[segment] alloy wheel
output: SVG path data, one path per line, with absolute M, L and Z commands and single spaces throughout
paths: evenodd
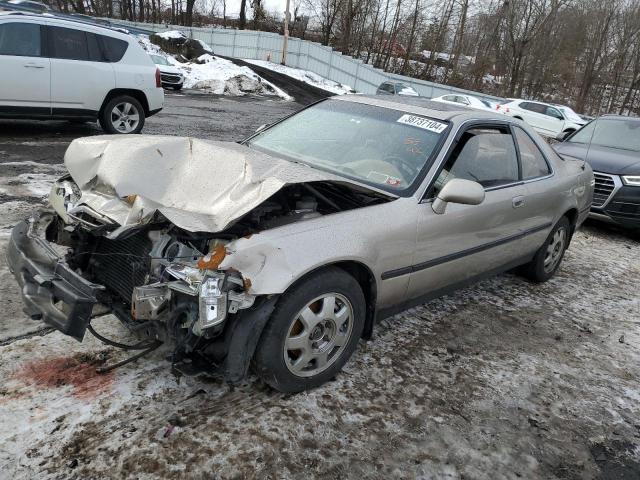
M 136 106 L 128 102 L 122 102 L 115 105 L 111 112 L 110 119 L 111 117 L 111 122 L 115 130 L 121 133 L 130 133 L 136 129 L 140 121 L 140 115 Z
M 284 344 L 284 359 L 288 370 L 296 376 L 309 377 L 316 375 L 331 366 L 340 356 L 350 339 L 354 321 L 354 314 L 352 305 L 346 297 L 337 293 L 327 293 L 314 299 L 301 309 L 291 323 Z
M 560 261 L 566 245 L 566 228 L 559 228 L 554 234 L 547 248 L 544 261 L 544 271 L 547 273 L 554 271 L 557 267 Z

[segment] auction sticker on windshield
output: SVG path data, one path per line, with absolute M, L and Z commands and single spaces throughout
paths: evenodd
M 447 124 L 439 122 L 423 117 L 406 114 L 400 117 L 396 122 L 413 126 L 436 133 L 440 133 L 446 129 Z

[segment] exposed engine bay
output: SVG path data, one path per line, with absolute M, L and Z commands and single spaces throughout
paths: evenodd
M 251 293 L 250 282 L 238 270 L 218 268 L 226 254 L 226 245 L 242 237 L 246 238 L 264 231 L 339 212 L 386 202 L 388 198 L 368 190 L 345 184 L 329 182 L 297 183 L 284 187 L 221 232 L 192 232 L 176 226 L 158 212 L 143 222 L 124 228 L 81 202 L 81 193 L 69 176 L 61 178 L 52 189 L 51 202 L 57 213 L 42 214 L 40 225 L 46 225 L 46 240 L 62 248 L 65 264 L 89 281 L 104 287 L 96 295 L 98 302 L 132 329 L 158 340 L 175 343 L 176 359 L 197 351 L 224 351 L 224 348 L 207 348 L 217 341 L 222 342 L 227 319 L 239 311 L 253 306 L 257 296 Z M 119 202 L 131 202 L 127 197 Z

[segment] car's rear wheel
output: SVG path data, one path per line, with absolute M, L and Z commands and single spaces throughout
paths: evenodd
M 274 389 L 290 394 L 318 386 L 334 377 L 341 369 L 354 352 L 363 331 L 365 315 L 365 300 L 362 290 L 354 278 L 339 268 L 329 268 L 308 277 L 283 294 L 261 337 L 254 360 L 255 369 L 259 376 Z
M 552 278 L 558 269 L 562 261 L 565 252 L 568 246 L 571 233 L 571 225 L 569 221 L 566 217 L 562 217 L 554 227 L 545 242 L 536 254 L 533 260 L 528 264 L 524 266 L 522 272 L 525 277 L 534 282 L 544 282 Z
M 135 98 L 128 96 L 118 96 L 107 102 L 100 115 L 100 123 L 102 127 L 107 133 L 114 134 L 138 134 L 142 129 L 145 122 L 145 113 L 143 107 Z

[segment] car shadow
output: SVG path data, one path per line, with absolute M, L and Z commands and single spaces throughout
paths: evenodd
M 65 137 L 74 138 L 84 136 L 102 134 L 103 132 L 96 121 L 80 123 L 68 121 L 46 121 L 24 120 L 6 120 L 4 119 L 0 121 L 0 138 L 29 139 L 45 137 L 53 137 L 58 138 Z
M 635 230 L 625 229 L 617 225 L 606 222 L 590 218 L 585 221 L 584 226 L 590 228 L 597 229 L 597 230 L 612 234 L 619 235 L 627 239 L 638 241 L 640 241 L 640 230 Z

